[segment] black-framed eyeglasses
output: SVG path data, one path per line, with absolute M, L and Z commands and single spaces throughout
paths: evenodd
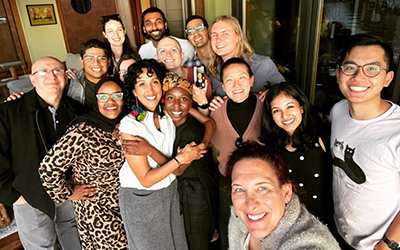
M 119 92 L 110 94 L 103 93 L 97 94 L 96 97 L 99 102 L 103 102 L 104 103 L 108 101 L 111 96 L 111 98 L 112 100 L 117 101 L 121 101 L 123 98 L 123 92 Z
M 186 29 L 186 32 L 187 36 L 193 35 L 195 31 L 201 32 L 203 31 L 205 26 L 204 25 L 202 22 L 201 24 L 199 24 L 191 28 Z
M 380 72 L 382 70 L 386 70 L 387 72 L 387 69 L 381 66 L 374 63 L 365 64 L 363 65 L 359 65 L 352 63 L 347 63 L 338 67 L 340 68 L 340 69 L 343 74 L 349 76 L 353 76 L 357 74 L 360 67 L 361 67 L 364 74 L 368 77 L 373 77 L 377 76 Z
M 50 73 L 51 72 L 55 75 L 57 76 L 65 74 L 65 70 L 63 69 L 55 69 L 51 70 L 47 69 L 40 69 L 42 70 L 35 71 L 35 72 L 31 74 L 33 75 L 38 74 L 40 76 L 48 76 Z
M 238 148 L 242 147 L 243 143 L 243 141 L 242 137 L 238 137 L 235 143 L 236 147 Z

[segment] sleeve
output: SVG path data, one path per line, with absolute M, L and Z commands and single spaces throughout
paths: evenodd
M 268 87 L 270 87 L 274 85 L 285 81 L 285 78 L 281 75 L 276 66 L 274 62 L 268 57 L 263 57 L 265 66 L 262 66 L 269 70 L 263 71 L 266 72 L 266 76 L 265 74 L 266 79 L 269 83 Z
M 52 148 L 44 158 L 39 169 L 39 174 L 43 187 L 52 199 L 57 202 L 61 202 L 66 201 L 73 192 L 73 186 L 67 181 L 65 172 L 71 167 L 76 166 L 77 159 L 81 158 L 85 149 L 85 140 L 80 128 L 85 125 L 79 124 L 70 128 L 64 135 Z
M 180 43 L 182 47 L 183 51 L 185 54 L 184 62 L 182 62 L 182 65 L 186 64 L 186 63 L 189 59 L 194 57 L 195 53 L 195 50 L 192 44 L 187 40 L 186 39 L 182 39 L 181 43 Z
M 13 184 L 15 176 L 12 170 L 11 152 L 11 144 L 10 131 L 5 124 L 7 124 L 2 115 L 0 118 L 0 202 L 7 205 L 11 205 L 22 195 L 18 191 L 13 188 Z
M 143 135 L 141 135 L 139 126 L 142 125 L 130 114 L 126 116 L 121 120 L 119 128 L 120 132 L 123 133 L 130 134 L 135 136 L 139 136 L 143 137 Z

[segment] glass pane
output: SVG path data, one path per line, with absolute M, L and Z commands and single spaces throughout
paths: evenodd
M 334 103 L 343 98 L 337 85 L 335 72 L 337 56 L 347 38 L 353 34 L 358 33 L 366 33 L 377 36 L 386 41 L 393 46 L 395 54 L 395 61 L 398 62 L 400 51 L 400 0 L 344 0 L 340 1 L 332 0 L 325 0 L 324 5 L 324 10 L 322 22 L 318 62 L 317 81 L 317 90 L 323 98 L 319 100 L 321 105 L 328 112 Z M 384 97 L 390 100 L 394 85 L 394 80 L 389 88 L 385 88 Z
M 19 60 L 18 57 L 16 50 L 15 45 L 6 14 L 3 2 L 2 0 L 0 3 L 0 45 L 1 43 L 0 50 L 0 63 L 3 63 L 17 61 Z
M 295 55 L 297 44 L 297 33 L 299 10 L 299 4 L 300 0 L 277 0 L 273 1 L 257 0 L 247 0 L 245 3 L 245 31 L 251 45 L 254 49 L 255 53 L 271 57 L 277 65 L 279 70 L 286 79 L 295 82 Z

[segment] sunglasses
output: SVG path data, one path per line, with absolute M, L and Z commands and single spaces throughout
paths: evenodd
M 186 32 L 187 36 L 193 35 L 195 31 L 200 32 L 202 32 L 204 29 L 204 24 L 202 23 L 198 25 L 197 25 L 194 27 L 186 29 Z
M 116 93 L 111 94 L 101 93 L 96 95 L 97 100 L 104 103 L 108 101 L 111 96 L 111 98 L 112 100 L 117 101 L 121 101 L 123 98 L 123 94 L 122 92 L 118 92 Z

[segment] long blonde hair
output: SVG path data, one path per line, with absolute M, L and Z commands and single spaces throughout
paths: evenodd
M 236 47 L 235 52 L 235 56 L 244 60 L 249 63 L 251 62 L 253 58 L 254 52 L 243 33 L 240 25 L 238 21 L 235 17 L 228 15 L 222 15 L 217 17 L 214 21 L 210 27 L 209 32 L 210 38 L 212 33 L 212 28 L 214 24 L 220 21 L 224 21 L 232 27 L 238 38 Z M 221 56 L 217 55 L 214 51 L 211 55 L 210 61 L 208 67 L 210 73 L 215 76 L 217 75 L 217 66 L 223 64 L 223 60 Z M 211 42 L 210 45 L 211 47 Z

